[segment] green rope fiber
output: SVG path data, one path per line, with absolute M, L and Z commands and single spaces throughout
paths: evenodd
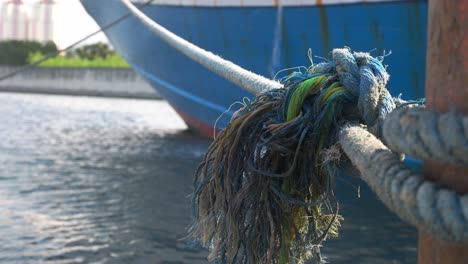
M 229 126 L 218 135 L 210 148 L 196 174 L 196 200 L 199 223 L 194 229 L 194 235 L 201 238 L 204 245 L 211 248 L 210 259 L 231 263 L 290 263 L 293 257 L 296 263 L 301 263 L 315 255 L 319 255 L 319 245 L 326 239 L 337 235 L 339 222 L 342 218 L 338 213 L 338 207 L 332 191 L 334 169 L 330 171 L 330 166 L 320 166 L 323 157 L 322 152 L 334 144 L 334 123 L 338 115 L 344 114 L 338 108 L 350 94 L 332 75 L 314 74 L 304 78 L 286 83 L 285 88 L 266 92 L 258 96 L 255 100 L 240 110 Z M 261 141 L 258 137 L 265 137 Z
M 337 145 L 339 128 L 347 122 L 374 126 L 395 108 L 395 103 L 385 86 L 389 77 L 380 57 L 374 58 L 367 53 L 353 53 L 348 49 L 336 49 L 332 51 L 333 60 L 310 66 L 306 72 L 295 72 L 280 80 L 284 88 L 272 89 L 257 94 L 256 98 L 237 111 L 230 123 L 214 140 L 195 173 L 193 202 L 196 221 L 191 234 L 210 249 L 209 260 L 216 263 L 266 263 L 271 264 L 304 263 L 314 256 L 321 262 L 320 247 L 324 240 L 337 236 L 342 218 L 339 214 L 339 205 L 334 195 L 334 185 L 342 151 Z

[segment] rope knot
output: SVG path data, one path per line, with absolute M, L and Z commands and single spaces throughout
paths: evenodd
M 383 120 L 388 113 L 395 108 L 395 104 L 391 96 L 385 87 L 389 79 L 389 76 L 385 68 L 382 64 L 382 57 L 378 58 L 372 57 L 369 53 L 361 52 L 356 52 L 352 53 L 349 48 L 335 49 L 332 52 L 332 62 L 324 62 L 311 67 L 312 73 L 320 73 L 337 74 L 340 82 L 345 88 L 351 91 L 352 97 L 357 98 L 356 105 L 361 117 L 367 126 L 372 126 L 376 124 L 378 120 Z M 323 69 L 329 69 L 325 73 Z M 335 66 L 330 68 L 330 64 Z
M 304 261 L 314 255 L 320 258 L 319 249 L 323 240 L 336 235 L 340 224 L 339 206 L 333 194 L 334 178 L 339 165 L 337 160 L 330 157 L 330 150 L 334 149 L 338 140 L 338 128 L 345 122 L 357 122 L 372 126 L 394 108 L 394 103 L 385 87 L 389 77 L 380 61 L 365 53 L 353 53 L 348 49 L 335 49 L 332 53 L 332 60 L 313 65 L 304 72 L 295 72 L 280 80 L 285 88 L 273 89 L 258 94 L 255 99 L 236 112 L 230 124 L 215 139 L 196 172 L 194 203 L 197 221 L 194 231 L 194 236 L 201 238 L 204 244 L 211 248 L 210 259 L 233 263 L 290 263 L 294 258 L 298 262 Z

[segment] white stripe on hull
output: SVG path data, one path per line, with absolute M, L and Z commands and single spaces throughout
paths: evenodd
M 365 3 L 387 2 L 404 1 L 409 1 L 407 0 L 156 0 L 151 4 L 158 5 L 188 6 L 189 6 L 222 7 L 252 7 L 256 6 L 260 7 L 281 6 L 310 6 L 331 5 L 342 4 Z M 146 0 L 135 0 L 132 2 L 139 3 L 143 3 L 148 1 Z

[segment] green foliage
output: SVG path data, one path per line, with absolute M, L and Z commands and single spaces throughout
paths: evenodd
M 120 57 L 117 53 L 113 52 L 112 54 L 106 56 L 106 58 L 99 58 L 91 59 L 81 58 L 75 55 L 68 54 L 64 56 L 60 55 L 49 59 L 40 64 L 39 67 L 97 67 L 120 68 L 126 68 L 130 67 L 127 62 Z M 38 60 L 44 56 L 42 53 L 36 52 L 29 55 L 28 62 L 30 63 Z
M 0 65 L 24 65 L 28 63 L 29 54 L 39 52 L 43 54 L 47 54 L 52 53 L 57 51 L 57 48 L 54 42 L 49 42 L 42 44 L 38 42 L 34 41 L 23 41 L 11 40 L 9 41 L 4 41 L 0 42 Z
M 127 62 L 123 59 L 105 43 L 95 43 L 77 48 L 66 53 L 65 56 L 58 55 L 47 60 L 41 63 L 38 67 L 98 67 L 121 68 L 126 68 L 130 67 Z M 13 66 L 25 65 L 36 61 L 51 53 L 56 53 L 58 50 L 54 42 L 48 42 L 43 44 L 35 41 L 22 41 L 13 40 L 0 42 L 0 65 L 15 65 Z
M 112 51 L 107 44 L 103 43 L 98 43 L 94 44 L 88 45 L 75 49 L 74 52 L 78 57 L 82 59 L 93 60 L 100 58 L 105 59 L 109 56 L 114 55 L 116 51 Z

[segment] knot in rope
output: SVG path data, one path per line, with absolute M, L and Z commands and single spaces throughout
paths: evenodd
M 410 153 L 422 158 L 439 159 L 456 164 L 466 165 L 468 117 L 451 114 L 441 116 L 411 110 L 406 114 L 404 109 L 385 119 L 396 106 L 400 109 L 414 103 L 392 98 L 385 87 L 389 77 L 382 63 L 383 57 L 375 58 L 366 53 L 352 52 L 348 49 L 336 49 L 332 51 L 332 60 L 309 67 L 306 72 L 296 72 L 282 79 L 280 83 L 259 76 L 194 45 L 177 36 L 152 20 L 139 10 L 128 0 L 122 0 L 123 4 L 149 29 L 171 46 L 213 72 L 249 91 L 259 93 L 255 99 L 236 112 L 230 124 L 213 142 L 195 174 L 193 203 L 197 222 L 192 233 L 211 249 L 209 259 L 226 263 L 289 263 L 291 258 L 298 264 L 315 254 L 320 261 L 319 245 L 326 238 L 336 234 L 339 224 L 338 205 L 333 194 L 333 178 L 340 155 L 344 152 L 361 173 L 361 178 L 370 185 L 382 201 L 401 218 L 444 239 L 468 243 L 468 195 L 460 195 L 435 185 L 410 171 L 393 152 L 400 151 Z M 382 136 L 382 126 L 389 149 L 365 129 Z M 429 120 L 417 123 L 415 128 L 410 120 L 421 120 L 419 116 Z M 429 129 L 435 133 L 423 133 Z M 388 132 L 397 129 L 398 133 Z M 367 125 L 364 130 L 360 124 Z
M 366 53 L 353 53 L 348 49 L 335 49 L 332 53 L 332 60 L 310 66 L 306 71 L 295 72 L 279 80 L 285 88 L 267 90 L 258 94 L 255 99 L 236 112 L 230 124 L 216 137 L 195 174 L 194 206 L 197 223 L 194 228 L 194 236 L 200 238 L 205 245 L 211 248 L 210 259 L 233 263 L 289 263 L 291 258 L 302 262 L 314 255 L 320 258 L 319 246 L 326 238 L 336 236 L 340 222 L 339 207 L 333 193 L 334 179 L 338 166 L 341 150 L 336 146 L 340 125 L 350 122 L 373 126 L 396 107 L 385 86 L 389 78 L 380 58 L 374 58 Z
M 364 124 L 371 127 L 384 120 L 387 115 L 396 107 L 395 101 L 386 88 L 389 76 L 384 66 L 382 65 L 383 57 L 374 58 L 369 53 L 361 52 L 352 52 L 347 48 L 335 49 L 332 52 L 332 60 L 328 62 L 324 62 L 311 66 L 305 76 L 307 78 L 315 75 L 336 76 L 340 84 L 346 89 L 350 101 L 354 101 L 359 116 Z M 301 73 L 294 73 L 281 80 L 286 85 L 291 84 L 291 81 L 296 82 L 298 76 L 300 81 L 305 75 Z M 303 95 L 308 97 L 311 93 Z M 305 101 L 302 98 L 301 102 Z
M 350 49 L 345 48 L 341 49 L 334 49 L 332 52 L 332 61 L 318 64 L 311 69 L 314 72 L 320 72 L 332 74 L 337 74 L 340 83 L 346 88 L 350 90 L 357 101 L 357 108 L 365 124 L 370 127 L 375 125 L 379 121 L 384 119 L 395 107 L 395 102 L 386 88 L 389 76 L 385 68 L 382 64 L 383 56 L 375 58 L 368 53 L 360 52 L 351 53 Z

